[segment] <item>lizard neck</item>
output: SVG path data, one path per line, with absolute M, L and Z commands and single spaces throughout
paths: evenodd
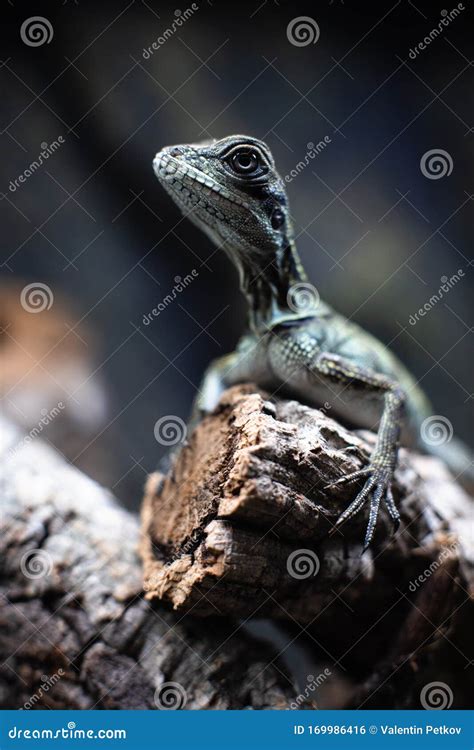
M 306 281 L 307 277 L 297 252 L 294 240 L 285 239 L 280 249 L 276 252 L 261 265 L 256 266 L 250 263 L 238 264 L 241 283 L 241 289 L 247 300 L 249 317 L 249 326 L 254 333 L 261 334 L 279 322 L 286 320 L 297 320 L 307 316 L 307 312 L 303 314 L 291 306 L 291 289 L 296 284 Z M 245 257 L 250 258 L 249 254 L 231 253 L 232 259 Z

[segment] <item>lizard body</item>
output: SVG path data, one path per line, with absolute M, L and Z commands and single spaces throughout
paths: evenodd
M 242 291 L 248 300 L 249 326 L 234 352 L 211 363 L 205 374 L 193 412 L 193 422 L 214 408 L 226 386 L 252 381 L 264 389 L 295 398 L 314 406 L 329 403 L 334 412 L 352 425 L 377 430 L 377 440 L 368 467 L 338 480 L 349 482 L 364 479 L 364 484 L 353 501 L 337 520 L 337 526 L 359 512 L 368 501 L 370 509 L 364 549 L 371 543 L 380 505 L 384 503 L 395 527 L 400 519 L 392 494 L 391 486 L 400 437 L 406 445 L 416 445 L 429 452 L 435 452 L 435 446 L 424 443 L 420 429 L 423 422 L 431 413 L 429 402 L 406 368 L 382 343 L 321 301 L 314 288 L 309 284 L 295 247 L 285 186 L 275 168 L 272 155 L 266 144 L 252 137 L 237 135 L 220 140 L 164 148 L 154 158 L 154 170 L 160 182 L 187 216 L 225 251 L 238 269 Z M 465 470 L 469 462 L 468 451 L 458 445 L 444 456 L 457 472 Z

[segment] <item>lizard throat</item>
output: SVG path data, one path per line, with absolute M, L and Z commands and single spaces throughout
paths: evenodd
M 291 304 L 292 294 L 297 284 L 305 281 L 307 277 L 300 260 L 293 242 L 285 239 L 282 248 L 276 250 L 271 261 L 264 266 L 250 262 L 252 255 L 247 252 L 243 253 L 237 248 L 227 250 L 229 256 L 239 270 L 241 289 L 247 300 L 249 313 L 249 326 L 255 332 L 261 333 L 277 324 L 282 322 L 299 320 L 308 316 L 308 310 L 298 310 Z M 254 257 L 258 257 L 257 252 Z

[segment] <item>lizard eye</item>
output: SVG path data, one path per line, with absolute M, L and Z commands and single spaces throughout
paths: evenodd
M 240 175 L 251 175 L 257 171 L 261 165 L 261 162 L 259 156 L 256 151 L 250 150 L 245 150 L 241 149 L 233 154 L 230 161 L 232 167 L 235 172 Z
M 269 165 L 267 160 L 258 148 L 254 148 L 251 144 L 241 144 L 223 153 L 221 158 L 225 167 L 234 177 L 238 178 L 242 181 L 247 181 L 253 185 L 262 184 L 266 181 L 269 170 Z

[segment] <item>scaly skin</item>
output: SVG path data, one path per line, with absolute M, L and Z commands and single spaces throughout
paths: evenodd
M 235 352 L 213 362 L 206 372 L 194 410 L 194 422 L 215 407 L 223 390 L 230 385 L 251 381 L 268 390 L 295 397 L 315 406 L 328 402 L 337 414 L 357 426 L 378 429 L 376 444 L 367 467 L 338 481 L 351 482 L 363 478 L 365 482 L 353 501 L 337 521 L 339 525 L 360 511 L 368 501 L 370 508 L 364 550 L 369 546 L 373 536 L 380 504 L 384 503 L 395 527 L 399 524 L 400 517 L 393 499 L 391 486 L 402 427 L 404 442 L 420 445 L 420 424 L 431 412 L 426 398 L 405 368 L 384 345 L 320 301 L 314 288 L 309 284 L 295 248 L 285 187 L 275 168 L 271 152 L 264 143 L 252 137 L 236 135 L 217 141 L 163 148 L 154 158 L 154 170 L 160 182 L 187 216 L 224 249 L 238 269 L 242 288 L 249 305 L 249 330 L 242 338 Z

